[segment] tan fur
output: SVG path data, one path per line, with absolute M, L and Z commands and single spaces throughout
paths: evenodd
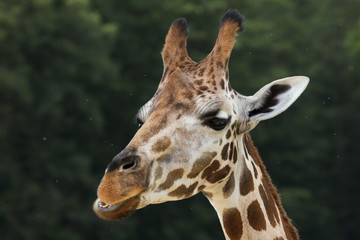
M 220 31 L 219 32 L 218 37 L 212 52 L 213 56 L 215 59 L 225 63 L 226 65 L 236 40 L 235 39 L 237 33 L 240 29 L 238 23 L 233 21 L 226 21 L 221 27 Z
M 99 185 L 97 193 L 99 198 L 103 201 L 110 204 L 114 204 L 137 195 L 144 191 L 146 187 L 143 181 L 140 180 L 143 173 L 139 174 L 139 176 L 134 175 L 130 176 L 125 181 L 120 181 L 121 177 L 117 170 L 112 172 L 104 175 L 104 177 Z M 119 182 L 121 182 L 124 184 L 119 184 Z
M 181 21 L 177 20 L 178 21 L 174 21 L 169 30 L 165 40 L 165 44 L 163 49 L 161 53 L 163 61 L 164 67 L 164 76 L 168 71 L 165 69 L 173 69 L 180 66 L 180 62 L 193 62 L 188 55 L 186 47 L 187 39 L 187 32 L 184 28 L 184 24 L 187 24 L 185 20 Z

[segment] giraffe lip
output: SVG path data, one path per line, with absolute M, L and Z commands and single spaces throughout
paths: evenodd
M 110 211 L 115 209 L 119 207 L 125 202 L 129 199 L 127 199 L 122 201 L 120 201 L 116 203 L 112 203 L 112 204 L 104 202 L 99 199 L 97 199 L 95 203 L 95 204 L 98 208 L 100 210 L 105 211 L 103 210 L 107 211 L 106 210 Z
M 93 206 L 93 209 L 98 216 L 106 220 L 117 220 L 124 219 L 130 216 L 137 208 L 139 204 L 140 200 L 139 194 L 119 202 L 110 204 L 102 201 L 98 198 L 95 202 Z
M 116 207 L 117 207 L 123 203 L 124 201 L 119 202 L 114 204 L 109 204 L 104 202 L 100 200 L 97 201 L 97 206 L 101 209 L 105 209 L 110 210 Z

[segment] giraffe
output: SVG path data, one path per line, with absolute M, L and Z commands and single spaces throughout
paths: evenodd
M 232 89 L 229 82 L 228 63 L 235 41 L 236 34 L 243 30 L 243 18 L 237 10 L 228 10 L 221 21 L 219 33 L 212 51 L 201 62 L 194 62 L 188 55 L 186 48 L 188 33 L 187 22 L 183 17 L 174 21 L 169 29 L 161 55 L 164 67 L 162 78 L 154 95 L 139 111 L 137 115 L 139 129 L 126 147 L 114 157 L 106 169 L 97 191 L 98 197 L 93 206 L 95 213 L 100 217 L 107 220 L 114 220 L 127 218 L 136 210 L 148 205 L 187 198 L 201 192 L 206 196 L 216 211 L 227 240 L 250 239 L 299 239 L 297 231 L 286 214 L 280 202 L 278 194 L 252 141 L 249 132 L 261 121 L 274 117 L 288 108 L 300 95 L 305 89 L 309 81 L 308 77 L 298 76 L 285 78 L 268 83 L 252 96 L 243 96 Z

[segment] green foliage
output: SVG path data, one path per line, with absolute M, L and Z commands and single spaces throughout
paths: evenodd
M 263 85 L 275 79 L 293 75 L 308 75 L 311 79 L 308 89 L 290 109 L 275 119 L 261 123 L 253 132 L 253 138 L 282 197 L 284 207 L 298 228 L 303 239 L 360 239 L 360 231 L 357 226 L 360 221 L 359 193 L 360 175 L 359 151 L 357 145 L 360 133 L 356 126 L 359 121 L 360 89 L 358 82 L 360 57 L 360 20 L 358 14 L 360 2 L 355 0 L 338 1 L 334 0 L 308 1 L 269 0 L 251 1 L 218 0 L 198 1 L 180 0 L 168 1 L 152 0 L 123 1 L 109 0 L 0 0 L 0 222 L 1 239 L 222 239 L 223 235 L 215 212 L 205 198 L 200 195 L 187 200 L 146 207 L 127 220 L 113 223 L 100 220 L 92 213 L 91 206 L 96 196 L 96 189 L 107 163 L 128 143 L 135 131 L 135 125 L 131 122 L 137 110 L 154 92 L 162 73 L 162 65 L 160 55 L 166 33 L 172 21 L 178 17 L 186 17 L 189 23 L 190 33 L 188 44 L 189 55 L 195 60 L 200 60 L 210 51 L 215 41 L 221 17 L 228 8 L 238 8 L 246 17 L 246 31 L 240 34 L 230 61 L 230 77 L 232 86 L 244 95 L 251 95 Z

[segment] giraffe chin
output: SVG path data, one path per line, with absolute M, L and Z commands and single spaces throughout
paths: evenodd
M 107 220 L 121 220 L 126 218 L 133 214 L 133 213 L 137 208 L 139 204 L 140 200 L 140 199 L 139 195 L 135 196 L 120 202 L 112 204 L 108 204 L 103 202 L 99 199 L 96 200 L 93 206 L 93 208 L 96 214 L 101 218 Z

